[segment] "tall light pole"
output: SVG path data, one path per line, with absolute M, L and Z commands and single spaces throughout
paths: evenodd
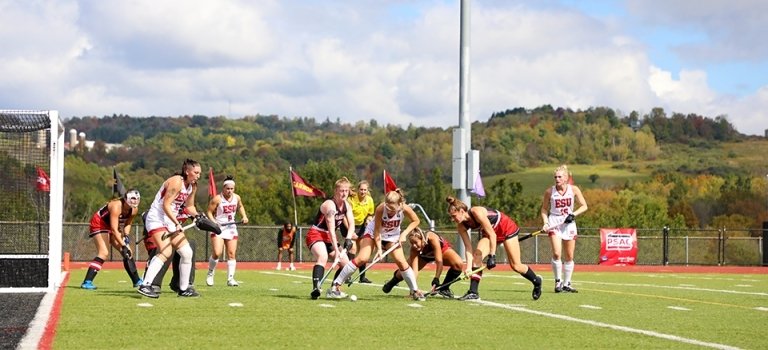
M 459 199 L 471 208 L 471 199 L 467 191 L 474 183 L 474 179 L 479 169 L 479 152 L 470 150 L 471 144 L 470 99 L 470 0 L 461 0 L 460 19 L 460 47 L 459 90 L 459 127 L 453 130 L 452 171 L 452 187 L 457 190 Z M 458 239 L 456 245 L 459 255 L 464 257 L 464 242 Z

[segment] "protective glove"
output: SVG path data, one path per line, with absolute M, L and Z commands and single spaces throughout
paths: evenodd
M 576 217 L 572 214 L 570 214 L 565 218 L 564 222 L 565 224 L 569 224 L 573 222 L 574 222 L 575 218 Z
M 125 258 L 129 260 L 132 259 L 132 253 L 130 249 L 126 246 L 122 246 L 121 251 L 121 255 Z
M 431 283 L 432 289 L 433 290 L 434 290 L 440 285 L 439 280 L 436 276 L 435 278 L 433 278 Z
M 496 265 L 495 255 L 489 255 L 486 262 L 486 266 L 489 270 L 493 269 Z

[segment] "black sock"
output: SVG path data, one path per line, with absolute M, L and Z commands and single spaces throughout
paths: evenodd
M 475 278 L 471 278 L 470 283 L 470 291 L 476 294 L 479 294 L 478 291 L 480 280 L 482 278 L 474 279 Z M 481 278 L 483 271 L 481 271 L 477 273 Z
M 96 276 L 96 275 L 100 270 L 104 262 L 105 261 L 97 256 L 92 260 L 91 264 L 97 265 L 99 267 L 89 267 L 85 277 L 84 282 L 87 281 L 93 281 L 93 280 Z
M 312 275 L 313 285 L 313 289 L 319 289 L 318 287 L 319 283 L 322 278 L 324 274 L 324 266 L 320 265 L 314 265 Z
M 337 270 L 334 275 L 334 280 L 340 275 L 341 271 L 343 268 L 343 266 L 340 266 Z
M 461 275 L 461 271 L 452 269 L 448 269 L 450 270 L 447 272 L 442 284 L 445 284 L 451 282 L 455 280 Z M 450 288 L 450 286 L 446 286 L 446 287 L 441 288 L 441 290 L 445 290 Z
M 367 263 L 365 263 L 358 267 L 360 271 L 364 271 L 367 265 Z M 361 273 L 360 275 L 360 279 L 366 278 L 365 277 L 365 273 Z
M 535 284 L 536 280 L 536 276 L 537 277 L 534 271 L 529 267 L 528 266 L 528 270 L 523 274 L 521 274 L 523 277 Z

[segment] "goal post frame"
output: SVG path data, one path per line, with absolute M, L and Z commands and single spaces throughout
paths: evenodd
M 63 204 L 64 182 L 64 128 L 59 119 L 59 114 L 57 110 L 48 110 L 50 121 L 50 178 L 49 233 L 48 290 L 53 290 L 59 287 L 62 281 L 62 248 L 63 226 Z

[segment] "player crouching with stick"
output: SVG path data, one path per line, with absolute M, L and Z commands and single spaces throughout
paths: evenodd
M 174 175 L 166 180 L 157 193 L 148 211 L 145 223 L 149 234 L 154 240 L 158 247 L 158 254 L 153 257 L 148 266 L 143 284 L 138 289 L 139 294 L 152 298 L 160 297 L 151 287 L 152 282 L 174 250 L 178 252 L 181 258 L 179 265 L 179 289 L 178 296 L 183 297 L 198 297 L 199 295 L 194 289 L 189 286 L 189 279 L 192 267 L 192 250 L 184 234 L 182 225 L 177 218 L 177 213 L 184 208 L 189 215 L 194 217 L 199 215 L 194 205 L 194 199 L 197 188 L 197 182 L 201 174 L 201 165 L 196 161 L 187 158 L 183 164 L 180 173 Z
M 453 293 L 450 289 L 451 281 L 455 281 L 462 274 L 463 268 L 463 261 L 447 240 L 433 231 L 423 231 L 417 227 L 408 234 L 407 238 L 411 245 L 409 259 L 411 268 L 417 273 L 423 269 L 428 263 L 435 262 L 435 275 L 431 282 L 432 288 L 430 295 L 438 294 L 449 299 L 454 299 Z M 382 289 L 385 293 L 389 293 L 403 278 L 400 270 L 396 270 L 393 275 L 393 278 L 386 282 Z M 441 286 L 439 281 L 443 268 L 446 264 L 450 267 Z
M 377 251 L 374 261 L 379 262 L 383 257 L 383 252 L 395 248 L 391 252 L 397 266 L 409 287 L 411 297 L 415 300 L 423 301 L 425 297 L 424 293 L 418 289 L 415 273 L 404 256 L 402 245 L 408 234 L 418 227 L 420 220 L 417 215 L 410 206 L 405 205 L 405 198 L 399 188 L 389 192 L 385 196 L 385 201 L 377 206 L 375 210 L 374 218 L 368 225 L 363 236 L 359 239 L 358 255 L 344 267 L 341 273 L 333 282 L 334 289 L 338 290 L 339 286 L 360 266 L 367 264 L 375 243 Z M 401 232 L 401 223 L 406 215 L 410 221 L 409 225 Z
M 474 273 L 472 272 L 481 266 L 483 259 L 487 256 L 486 266 L 489 270 L 496 266 L 495 253 L 498 244 L 503 244 L 506 252 L 510 267 L 533 284 L 532 298 L 537 301 L 541 295 L 542 278 L 536 274 L 530 267 L 522 263 L 518 238 L 519 227 L 510 217 L 498 210 L 477 206 L 470 208 L 460 200 L 448 195 L 446 199 L 449 205 L 448 212 L 452 219 L 457 225 L 457 230 L 466 248 L 466 264 L 465 273 L 470 276 L 470 290 L 459 300 L 479 300 L 478 288 L 482 275 L 482 269 Z M 471 242 L 468 231 L 471 229 L 479 230 L 481 237 L 476 246 L 473 255 Z
M 97 248 L 97 255 L 91 262 L 81 287 L 82 289 L 91 290 L 96 290 L 93 280 L 101 269 L 104 262 L 109 252 L 109 245 L 119 250 L 123 258 L 124 267 L 132 281 L 133 286 L 137 287 L 143 281 L 139 278 L 132 252 L 124 238 L 130 234 L 130 230 L 133 219 L 137 216 L 140 197 L 138 190 L 131 189 L 121 198 L 112 200 L 98 210 L 92 217 L 90 224 L 90 234 Z M 123 228 L 122 233 L 119 227 Z

